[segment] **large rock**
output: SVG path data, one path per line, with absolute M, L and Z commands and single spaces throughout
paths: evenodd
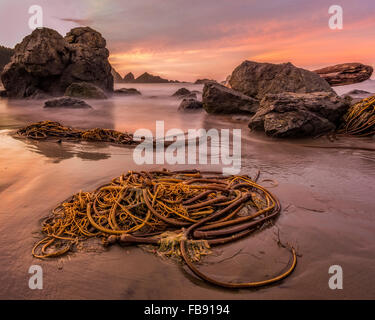
M 254 113 L 258 110 L 259 105 L 259 101 L 234 90 L 226 87 L 217 83 L 206 83 L 203 90 L 202 99 L 204 109 L 209 113 L 223 114 L 227 114 Z
M 111 73 L 111 67 L 108 61 L 109 51 L 105 48 L 106 44 L 105 40 L 96 30 L 86 27 L 72 29 L 64 39 L 57 31 L 47 28 L 40 28 L 36 29 L 29 35 L 24 38 L 21 43 L 16 45 L 14 54 L 11 59 L 10 63 L 6 65 L 1 76 L 1 79 L 9 97 L 14 97 L 21 98 L 34 96 L 36 92 L 42 92 L 54 95 L 61 94 L 65 91 L 68 86 L 74 82 L 86 82 L 91 83 L 105 90 L 113 91 L 113 77 Z
M 61 98 L 57 98 L 49 100 L 45 102 L 44 108 L 64 108 L 83 109 L 91 109 L 93 108 L 84 101 L 79 99 L 67 97 L 63 97 Z
M 82 82 L 78 83 L 73 83 L 67 88 L 65 92 L 65 96 L 75 97 L 78 98 L 99 99 L 107 99 L 106 95 L 102 89 L 90 83 Z
M 338 86 L 358 83 L 366 80 L 370 78 L 373 72 L 373 67 L 359 63 L 346 63 L 327 67 L 313 71 L 320 75 L 324 79 L 332 86 Z
M 335 93 L 319 92 L 306 94 L 294 93 L 268 94 L 261 100 L 258 112 L 250 119 L 249 128 L 255 130 L 264 130 L 267 135 L 280 138 L 289 137 L 303 137 L 314 136 L 329 132 L 334 130 L 349 107 L 349 100 L 338 97 Z
M 231 88 L 253 98 L 261 100 L 266 94 L 270 93 L 295 92 L 300 93 L 323 92 L 333 92 L 333 91 L 329 84 L 316 73 L 297 67 L 290 63 L 277 64 L 265 63 L 261 63 L 250 61 L 245 61 L 235 69 L 229 79 L 229 84 Z
M 203 108 L 203 106 L 202 102 L 195 100 L 197 99 L 191 98 L 184 98 L 181 102 L 178 108 L 179 111 L 192 111 L 199 110 Z

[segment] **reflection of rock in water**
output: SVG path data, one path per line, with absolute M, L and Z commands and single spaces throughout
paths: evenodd
M 65 143 L 67 142 L 58 143 L 54 141 L 34 141 L 29 139 L 19 138 L 18 140 L 23 142 L 27 144 L 27 149 L 38 154 L 40 154 L 52 160 L 52 162 L 57 163 L 61 162 L 61 161 L 76 157 L 85 160 L 90 160 L 92 161 L 108 159 L 111 157 L 110 153 L 100 152 L 93 151 L 93 152 L 82 150 L 83 145 L 79 143 L 71 142 Z M 91 149 L 93 150 L 105 148 L 109 145 L 105 144 L 95 143 Z

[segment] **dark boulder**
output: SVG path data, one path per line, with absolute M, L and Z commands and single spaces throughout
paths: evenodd
M 79 99 L 67 97 L 63 97 L 61 98 L 57 98 L 49 100 L 45 102 L 44 108 L 64 108 L 83 109 L 91 109 L 93 108 L 84 101 Z
M 281 138 L 290 137 L 294 138 L 301 137 L 311 137 L 326 133 L 334 130 L 349 107 L 349 101 L 339 97 L 333 93 L 320 92 L 306 94 L 296 93 L 268 94 L 261 100 L 258 112 L 250 119 L 249 128 L 255 130 L 264 130 L 267 135 Z
M 181 88 L 177 90 L 172 96 L 177 97 L 188 95 L 192 92 L 185 88 Z
M 259 105 L 259 101 L 234 90 L 221 85 L 217 83 L 209 83 L 204 86 L 202 97 L 203 106 L 205 110 L 209 113 L 224 114 L 238 114 L 242 113 L 253 114 L 258 110 Z
M 274 93 L 274 94 L 286 92 L 308 93 L 315 92 L 333 92 L 333 91 L 329 84 L 316 73 L 297 67 L 290 63 L 277 64 L 265 63 L 261 63 L 250 61 L 244 61 L 242 64 L 235 68 L 228 81 L 231 88 L 240 92 L 248 96 L 259 100 L 269 93 Z
M 82 82 L 78 83 L 73 83 L 67 88 L 65 92 L 65 96 L 75 97 L 78 98 L 99 99 L 107 99 L 106 95 L 102 89 L 90 83 Z
M 70 85 L 74 82 L 84 82 L 91 83 L 105 90 L 113 91 L 113 77 L 111 73 L 111 67 L 108 61 L 109 52 L 105 47 L 106 43 L 105 39 L 96 30 L 86 27 L 72 29 L 64 39 L 57 31 L 47 28 L 40 28 L 36 29 L 29 35 L 24 38 L 21 43 L 17 44 L 10 62 L 5 67 L 1 76 L 2 82 L 10 97 L 22 98 L 35 96 L 35 92 L 43 92 L 47 94 L 54 95 L 62 94 L 66 89 Z
M 122 89 L 118 89 L 114 91 L 115 94 L 126 95 L 141 95 L 141 92 L 134 88 L 120 88 Z
M 358 83 L 366 80 L 370 78 L 373 72 L 373 67 L 359 63 L 346 63 L 344 64 L 340 64 L 323 68 L 316 70 L 313 71 L 321 76 L 324 79 L 332 86 L 338 86 Z
M 202 102 L 195 100 L 197 99 L 191 98 L 184 98 L 181 102 L 178 108 L 179 111 L 190 111 L 199 110 L 203 108 L 203 106 Z

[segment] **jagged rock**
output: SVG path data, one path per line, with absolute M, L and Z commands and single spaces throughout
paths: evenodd
M 47 28 L 37 28 L 29 35 L 24 38 L 21 43 L 17 44 L 10 62 L 5 67 L 1 76 L 2 82 L 10 97 L 22 98 L 35 96 L 35 92 L 43 92 L 47 94 L 54 95 L 62 94 L 66 89 L 70 85 L 74 82 L 84 82 L 91 83 L 105 90 L 113 91 L 113 78 L 111 74 L 111 67 L 108 61 L 109 52 L 105 47 L 106 43 L 105 39 L 96 31 L 88 27 L 73 28 L 64 39 L 57 31 Z
M 261 63 L 250 61 L 245 61 L 235 68 L 229 80 L 229 84 L 231 88 L 251 97 L 257 99 L 261 100 L 266 94 L 271 93 L 294 92 L 300 93 L 323 92 L 333 92 L 333 91 L 329 84 L 316 73 L 297 67 L 290 63 L 277 64 L 265 63 Z
M 113 77 L 115 83 L 119 83 L 123 82 L 123 79 L 119 73 L 112 67 L 111 69 L 111 73 Z
M 343 63 L 345 64 L 340 64 L 323 68 L 322 69 L 314 70 L 314 72 L 320 75 L 324 79 L 332 86 L 338 86 L 358 83 L 366 80 L 370 78 L 373 72 L 373 67 L 359 63 Z
M 178 108 L 179 111 L 187 111 L 198 110 L 203 108 L 203 106 L 202 102 L 195 100 L 197 99 L 191 98 L 184 98 L 181 102 Z
M 107 99 L 106 95 L 102 89 L 90 83 L 82 82 L 78 83 L 73 83 L 67 88 L 65 92 L 65 96 L 75 97 L 79 98 L 100 99 Z
M 169 83 L 169 80 L 161 78 L 160 76 L 155 76 L 145 72 L 134 80 L 133 79 L 133 83 Z
M 335 93 L 320 92 L 303 94 L 299 93 L 268 94 L 261 100 L 259 109 L 255 115 L 250 119 L 249 128 L 255 130 L 264 130 L 267 135 L 280 138 L 289 137 L 303 137 L 319 135 L 334 130 L 342 117 L 349 108 L 349 100 L 338 97 Z
M 234 90 L 221 85 L 217 83 L 209 83 L 205 85 L 203 91 L 202 100 L 204 109 L 209 113 L 228 114 L 232 114 L 247 113 L 254 114 L 258 109 L 259 105 L 259 101 Z
M 79 99 L 67 97 L 63 97 L 61 98 L 57 98 L 49 100 L 45 102 L 44 108 L 65 108 L 84 109 L 91 109 L 93 108 L 84 101 Z
M 113 91 L 117 94 L 126 95 L 141 95 L 141 92 L 134 88 L 123 88 Z
M 128 75 L 127 73 L 123 79 L 123 82 L 130 83 L 128 82 L 133 82 L 135 79 L 134 75 L 132 74 L 134 73 L 129 72 Z

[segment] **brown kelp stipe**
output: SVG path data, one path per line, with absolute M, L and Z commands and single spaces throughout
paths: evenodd
M 92 237 L 102 238 L 104 244 L 113 244 L 118 241 L 123 244 L 144 244 L 157 247 L 155 251 L 164 256 L 179 256 L 197 276 L 206 281 L 219 286 L 231 288 L 240 288 L 257 287 L 271 284 L 287 277 L 295 268 L 297 260 L 294 248 L 289 248 L 293 259 L 287 270 L 278 276 L 264 281 L 240 283 L 224 282 L 212 278 L 204 274 L 195 266 L 194 261 L 199 261 L 202 255 L 210 254 L 210 246 L 225 244 L 246 236 L 273 220 L 281 211 L 280 202 L 267 190 L 256 183 L 259 173 L 254 180 L 246 175 L 224 176 L 216 172 L 204 172 L 195 170 L 181 171 L 169 171 L 164 169 L 160 171 L 138 172 L 130 171 L 91 192 L 79 192 L 59 205 L 44 222 L 42 228 L 45 238 L 36 243 L 32 251 L 33 257 L 46 258 L 59 256 L 73 249 L 79 242 Z
M 373 96 L 368 98 L 364 99 L 352 106 L 344 117 L 344 123 L 342 127 L 338 131 L 339 134 L 342 134 L 354 136 L 369 136 L 375 134 L 375 96 Z
M 23 137 L 39 140 L 43 140 L 49 138 L 54 138 L 72 140 L 79 140 L 103 142 L 107 142 L 119 144 L 132 145 L 137 143 L 133 141 L 133 135 L 109 129 L 96 128 L 87 130 L 82 130 L 61 125 L 59 122 L 49 121 L 41 121 L 22 128 L 17 131 L 17 134 Z

